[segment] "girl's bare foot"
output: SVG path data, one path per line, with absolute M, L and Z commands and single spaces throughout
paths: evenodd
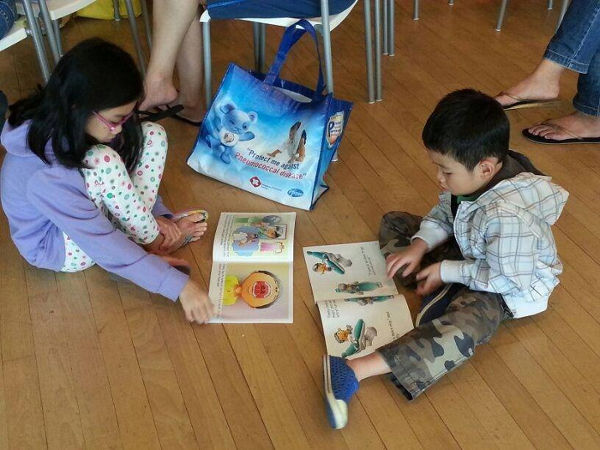
M 562 117 L 549 120 L 544 123 L 533 126 L 527 129 L 530 133 L 547 139 L 560 140 L 572 139 L 575 137 L 585 138 L 600 137 L 600 117 L 588 115 L 575 110 L 572 114 Z
M 193 215 L 186 216 L 178 220 L 176 223 L 182 233 L 185 237 L 185 243 L 194 242 L 200 239 L 205 233 L 208 227 L 207 223 L 199 220 L 203 220 L 203 215 L 199 214 L 191 214 Z

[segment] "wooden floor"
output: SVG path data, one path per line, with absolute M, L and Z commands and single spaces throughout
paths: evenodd
M 349 426 L 341 432 L 329 429 L 321 399 L 321 356 L 325 350 L 318 316 L 301 256 L 295 259 L 294 320 L 293 325 L 231 325 L 189 326 L 179 306 L 131 285 L 112 282 L 105 271 L 96 267 L 79 274 L 59 274 L 31 268 L 22 260 L 11 241 L 5 216 L 0 217 L 0 449 L 152 448 L 384 448 L 600 448 L 600 146 L 543 147 L 526 142 L 519 133 L 524 126 L 569 111 L 577 76 L 565 75 L 560 109 L 510 112 L 513 148 L 526 154 L 572 194 L 554 231 L 565 269 L 546 313 L 505 324 L 489 344 L 479 348 L 475 357 L 410 404 L 384 376 L 363 381 L 358 396 L 351 402 Z M 370 106 L 365 100 L 362 4 L 332 35 L 337 96 L 356 102 L 337 162 L 333 164 L 327 178 L 331 188 L 313 212 L 297 211 L 296 256 L 303 246 L 375 239 L 382 213 L 396 209 L 425 214 L 436 200 L 437 184 L 420 139 L 423 124 L 435 104 L 447 91 L 469 86 L 494 94 L 525 76 L 537 63 L 553 30 L 558 11 L 546 12 L 544 0 L 524 0 L 510 4 L 503 32 L 494 32 L 498 1 L 460 0 L 451 8 L 442 0 L 423 2 L 420 22 L 412 22 L 412 1 L 396 2 L 396 56 L 384 59 L 384 101 Z M 198 205 L 209 210 L 214 225 L 221 211 L 288 211 L 285 207 L 197 175 L 184 163 L 198 130 L 166 119 L 170 148 L 162 196 L 174 210 Z M 12 101 L 29 92 L 40 80 L 30 40 L 0 54 L 0 86 Z M 251 29 L 247 23 L 213 23 L 213 49 L 215 84 L 231 59 L 249 68 L 252 64 Z M 67 48 L 86 37 L 102 36 L 132 50 L 127 23 L 75 19 L 63 29 Z M 206 286 L 210 275 L 213 228 L 205 240 L 179 252 L 193 263 L 193 278 Z M 316 71 L 312 48 L 305 41 L 290 59 L 285 75 L 313 85 Z M 269 29 L 268 50 L 271 57 L 280 33 Z M 417 298 L 409 295 L 413 311 Z

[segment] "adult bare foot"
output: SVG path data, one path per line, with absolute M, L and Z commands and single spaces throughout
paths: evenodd
M 149 74 L 144 81 L 145 96 L 143 100 L 139 105 L 139 109 L 146 111 L 156 107 L 173 103 L 177 99 L 178 93 L 171 81 L 164 78 L 153 76 Z
M 495 98 L 501 105 L 506 107 L 523 100 L 549 100 L 557 98 L 560 90 L 560 76 L 564 70 L 563 67 L 549 60 L 544 59 L 534 72 L 517 84 L 505 90 Z
M 194 100 L 194 101 L 184 98 L 180 95 L 176 100 L 172 102 L 170 106 L 174 105 L 179 104 L 183 105 L 183 110 L 176 115 L 180 117 L 192 122 L 200 122 L 204 119 L 205 110 L 202 102 Z
M 544 123 L 533 126 L 527 129 L 530 134 L 550 140 L 556 140 L 560 141 L 577 138 L 593 138 L 600 137 L 600 117 L 589 115 L 576 111 L 571 114 L 566 116 L 546 121 Z

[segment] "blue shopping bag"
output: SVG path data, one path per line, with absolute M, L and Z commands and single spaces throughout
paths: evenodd
M 234 64 L 230 64 L 210 108 L 205 117 L 193 149 L 187 161 L 190 167 L 200 173 L 245 190 L 293 207 L 310 210 L 317 200 L 328 188 L 323 177 L 341 141 L 352 107 L 350 102 L 335 99 L 331 94 L 324 93 L 324 84 L 319 55 L 319 75 L 316 90 L 279 78 L 279 73 L 288 53 L 295 43 L 307 32 L 319 47 L 314 27 L 307 21 L 301 20 L 285 30 L 275 61 L 266 75 L 249 72 Z

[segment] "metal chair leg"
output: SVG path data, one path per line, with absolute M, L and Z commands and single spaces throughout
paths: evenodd
M 371 0 L 364 0 L 364 14 L 365 36 L 366 69 L 368 96 L 368 100 L 371 104 L 375 102 L 374 84 L 373 77 L 373 59 L 371 25 Z
M 496 31 L 501 31 L 506 10 L 508 4 L 508 0 L 502 0 L 502 1 L 499 12 L 498 19 L 496 27 Z
M 60 58 L 61 54 L 60 47 L 57 42 L 59 34 L 56 33 L 49 12 L 46 1 L 39 1 L 38 3 L 40 11 L 40 14 L 42 18 L 46 32 L 52 56 L 55 64 L 57 64 Z
M 152 49 L 152 30 L 150 21 L 150 17 L 148 9 L 146 0 L 140 0 L 141 7 L 144 25 L 145 30 L 148 49 L 150 52 Z
M 203 44 L 202 42 L 203 52 L 204 85 L 205 95 L 205 102 L 207 110 L 209 109 L 212 101 L 212 67 L 211 50 L 210 27 L 210 22 L 203 22 L 202 24 Z
M 557 23 L 555 32 L 559 28 L 561 24 L 567 9 L 569 5 L 569 0 L 563 0 L 561 7 L 561 9 Z
M 266 24 L 262 23 L 259 26 L 259 46 L 258 63 L 259 73 L 263 73 L 265 68 L 265 64 L 266 42 Z
M 375 79 L 376 101 L 382 101 L 382 91 L 381 68 L 381 0 L 374 0 L 375 27 Z
M 23 5 L 26 18 L 28 25 L 28 31 L 31 35 L 34 42 L 36 53 L 44 82 L 47 82 L 50 76 L 50 71 L 41 32 L 39 27 L 31 5 L 31 0 L 23 0 Z
M 552 10 L 553 8 L 553 0 L 547 0 L 547 8 L 548 10 Z
M 125 3 L 127 10 L 128 17 L 130 25 L 135 48 L 139 63 L 141 73 L 144 78 L 146 74 L 146 68 L 145 59 L 139 38 L 138 29 L 133 6 L 132 0 L 125 0 Z
M 329 16 L 329 6 L 327 0 L 321 0 L 322 29 L 322 30 L 325 64 L 326 75 L 327 91 L 329 93 L 333 93 L 334 89 L 333 77 L 331 43 L 330 37 Z
M 389 52 L 389 56 L 395 56 L 395 0 L 389 0 L 388 17 L 389 22 L 388 27 L 389 36 L 388 39 Z
M 454 0 L 448 0 L 448 5 L 450 6 L 454 6 Z
M 120 21 L 121 19 L 119 8 L 119 0 L 113 0 L 113 4 L 114 18 L 115 21 Z
M 260 34 L 260 30 L 259 23 L 254 22 L 252 23 L 253 29 L 253 38 L 254 60 L 254 68 L 256 72 L 260 72 L 259 60 Z
M 419 20 L 419 15 L 420 11 L 419 0 L 413 0 L 413 20 Z
M 388 38 L 389 40 L 388 27 L 388 16 L 389 12 L 388 10 L 389 0 L 383 0 L 383 54 L 388 56 L 389 52 L 389 45 Z
M 56 45 L 57 50 L 59 57 L 59 58 L 63 56 L 64 52 L 63 53 L 62 38 L 60 27 L 60 20 L 53 20 L 52 23 Z

